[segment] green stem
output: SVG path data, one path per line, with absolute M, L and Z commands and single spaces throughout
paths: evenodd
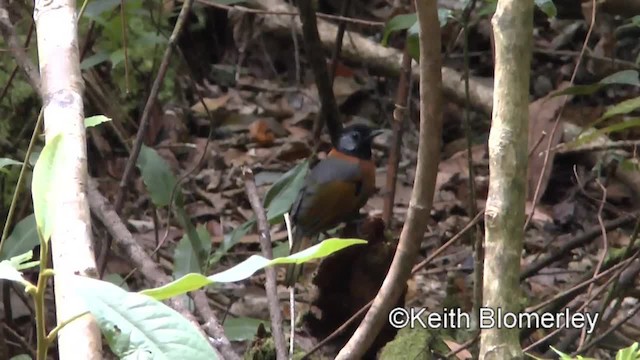
M 49 334 L 46 338 L 47 339 L 47 343 L 52 343 L 55 339 L 57 335 L 58 332 L 65 326 L 79 318 L 86 315 L 91 313 L 87 311 L 80 314 L 74 316 L 69 319 L 66 320 L 57 325 Z
M 5 241 L 8 236 L 17 204 L 17 200 L 19 196 L 25 177 L 28 162 L 34 146 L 38 137 L 43 118 L 43 108 L 41 108 L 27 151 L 25 155 L 25 158 L 21 168 L 8 213 L 0 242 L 0 253 Z
M 40 272 L 38 278 L 36 295 L 34 297 L 36 321 L 37 349 L 37 360 L 47 360 L 47 353 L 50 342 L 49 341 L 46 333 L 45 310 L 45 293 L 47 280 L 50 276 L 47 266 L 49 253 L 48 242 L 43 240 L 43 236 L 40 236 Z

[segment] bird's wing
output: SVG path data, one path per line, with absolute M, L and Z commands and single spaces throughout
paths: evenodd
M 292 210 L 294 222 L 304 229 L 304 233 L 313 234 L 330 229 L 345 220 L 361 207 L 366 200 L 362 193 L 362 173 L 357 162 L 353 163 L 342 159 L 328 158 L 317 164 L 309 174 Z

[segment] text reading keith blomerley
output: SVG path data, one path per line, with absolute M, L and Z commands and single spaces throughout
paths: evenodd
M 554 313 L 543 313 L 527 312 L 517 313 L 505 311 L 501 309 L 481 308 L 479 316 L 480 329 L 497 328 L 540 328 L 551 329 L 563 327 L 578 329 L 585 329 L 588 334 L 592 332 L 600 314 L 572 312 L 567 308 L 562 312 Z M 457 308 L 450 309 L 444 308 L 442 312 L 432 312 L 427 314 L 424 308 L 419 309 L 415 308 L 409 309 L 399 307 L 391 310 L 388 320 L 391 325 L 397 328 L 412 327 L 455 329 L 470 328 L 471 319 L 470 315 Z

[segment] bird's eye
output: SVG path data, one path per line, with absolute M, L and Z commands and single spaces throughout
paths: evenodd
M 356 132 L 353 132 L 351 135 L 352 139 L 357 142 L 359 142 L 361 138 L 361 137 L 360 133 Z

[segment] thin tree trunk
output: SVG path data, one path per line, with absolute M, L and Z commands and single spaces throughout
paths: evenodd
M 525 215 L 526 186 L 528 154 L 528 117 L 530 70 L 533 18 L 533 0 L 499 0 L 495 14 L 492 20 L 495 42 L 495 75 L 492 125 L 489 138 L 489 158 L 490 182 L 485 215 L 485 252 L 483 297 L 485 310 L 492 309 L 494 314 L 491 318 L 496 321 L 499 308 L 503 313 L 520 311 L 520 301 L 521 295 L 519 277 Z M 519 342 L 519 328 L 500 328 L 494 327 L 482 330 L 480 353 L 480 359 L 518 359 L 524 357 Z
M 45 132 L 47 141 L 57 134 L 64 133 L 65 140 L 60 150 L 64 152 L 65 161 L 59 164 L 65 168 L 60 172 L 66 176 L 65 186 L 57 189 L 59 202 L 54 205 L 63 216 L 59 216 L 51 238 L 51 245 L 53 264 L 56 275 L 65 275 L 76 274 L 93 277 L 97 275 L 95 257 L 91 240 L 91 222 L 86 194 L 87 172 L 86 141 L 82 95 L 83 83 L 80 72 L 77 33 L 76 4 L 74 0 L 35 1 L 34 18 L 37 30 L 38 53 L 44 105 Z M 99 329 L 92 316 L 85 316 L 65 326 L 58 334 L 58 350 L 60 359 L 101 359 L 101 337 Z M 84 308 L 83 302 L 76 294 L 72 283 L 62 277 L 55 276 L 55 287 L 56 312 L 58 324 L 78 314 L 78 309 Z

